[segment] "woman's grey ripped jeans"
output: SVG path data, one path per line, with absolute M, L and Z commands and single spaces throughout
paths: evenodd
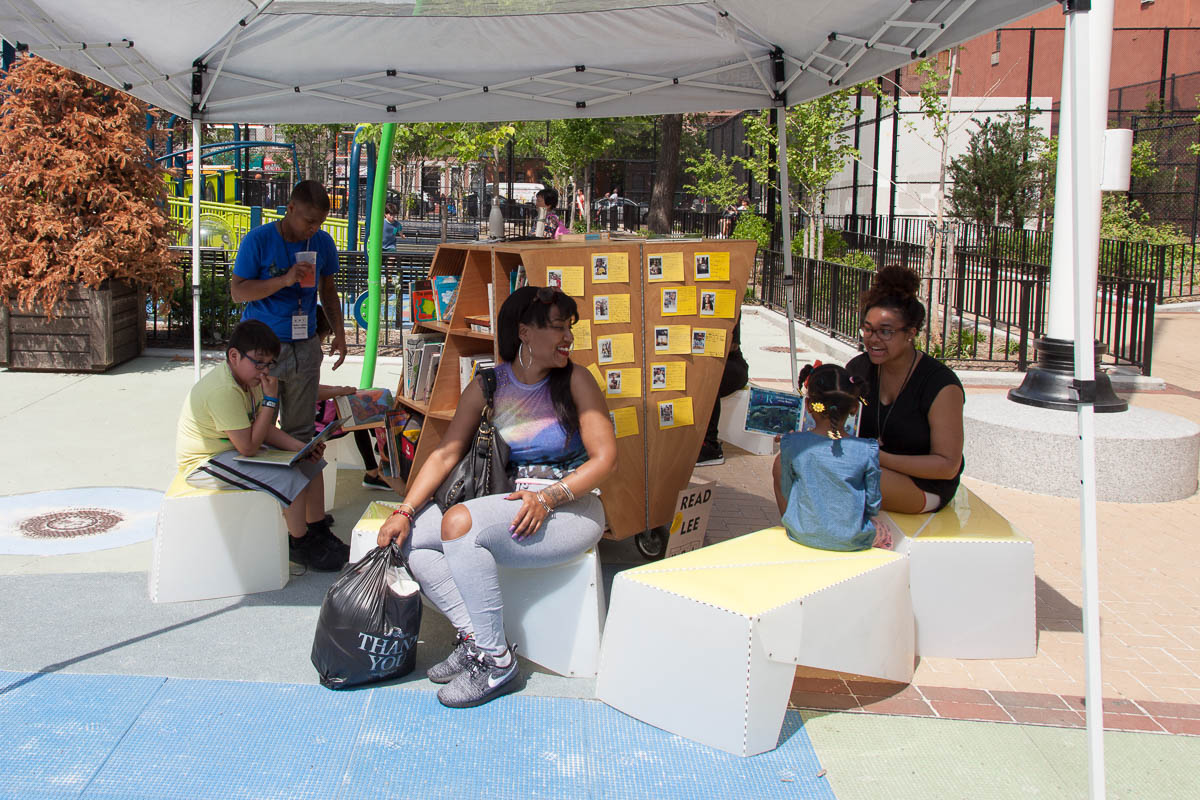
M 503 629 L 503 608 L 497 565 L 522 568 L 551 566 L 569 561 L 581 555 L 596 544 L 603 533 L 604 515 L 600 499 L 591 493 L 554 509 L 537 532 L 521 540 L 514 540 L 509 529 L 521 506 L 521 500 L 505 500 L 505 495 L 492 495 L 465 501 L 473 523 L 467 534 L 453 541 L 443 542 L 441 538 L 442 512 L 432 502 L 416 516 L 404 548 L 411 570 L 426 595 L 460 632 L 472 632 L 479 648 L 495 654 L 502 653 L 507 644 Z

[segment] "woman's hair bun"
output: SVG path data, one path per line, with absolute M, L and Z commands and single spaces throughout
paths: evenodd
M 898 265 L 888 265 L 877 271 L 873 280 L 871 288 L 880 295 L 886 295 L 906 297 L 913 297 L 917 295 L 921 278 L 910 268 Z

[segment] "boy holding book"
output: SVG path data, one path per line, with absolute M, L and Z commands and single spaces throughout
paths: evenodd
M 207 372 L 190 390 L 179 416 L 176 445 L 178 465 L 192 487 L 215 489 L 252 489 L 269 493 L 281 503 L 289 534 L 290 560 L 323 571 L 337 570 L 348 561 L 348 548 L 333 534 L 325 520 L 322 472 L 324 444 L 317 445 L 311 458 L 292 466 L 238 461 L 235 457 L 256 455 L 264 444 L 281 450 L 298 451 L 306 444 L 276 427 L 279 380 L 270 374 L 281 349 L 280 341 L 268 325 L 258 320 L 245 320 L 233 329 L 226 352 L 226 362 Z

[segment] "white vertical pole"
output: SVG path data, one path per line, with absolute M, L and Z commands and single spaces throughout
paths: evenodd
M 198 381 L 200 377 L 201 352 L 200 333 L 201 329 L 200 308 L 200 192 L 202 181 L 201 156 L 200 152 L 201 136 L 199 120 L 193 119 L 191 136 L 192 186 L 192 210 L 191 214 L 192 232 L 192 300 L 194 380 Z
M 787 155 L 786 106 L 779 106 L 777 110 L 777 150 L 779 163 L 781 224 L 782 241 L 781 245 L 785 296 L 785 308 L 788 330 L 790 376 L 793 391 L 799 391 L 796 357 L 796 347 L 792 301 L 794 286 L 794 277 L 792 264 L 791 241 L 789 178 Z
M 1103 138 L 1107 123 L 1109 74 L 1112 40 L 1113 0 L 1093 0 L 1090 10 L 1077 10 L 1067 14 L 1065 45 L 1070 66 L 1070 92 L 1063 99 L 1075 121 L 1070 166 L 1072 188 L 1071 207 L 1074 261 L 1074 310 L 1075 378 L 1081 388 L 1094 386 L 1094 333 L 1101 205 L 1100 177 L 1102 173 Z M 1102 681 L 1098 590 L 1099 586 L 1095 480 L 1094 397 L 1080 397 L 1077 414 L 1080 445 L 1080 512 L 1086 684 L 1086 729 L 1089 759 L 1089 799 L 1105 798 Z

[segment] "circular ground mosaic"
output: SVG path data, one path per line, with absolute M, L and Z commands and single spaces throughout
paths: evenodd
M 78 508 L 36 515 L 21 522 L 19 528 L 23 535 L 37 539 L 59 539 L 94 535 L 106 532 L 124 521 L 124 516 L 118 512 L 100 508 Z

